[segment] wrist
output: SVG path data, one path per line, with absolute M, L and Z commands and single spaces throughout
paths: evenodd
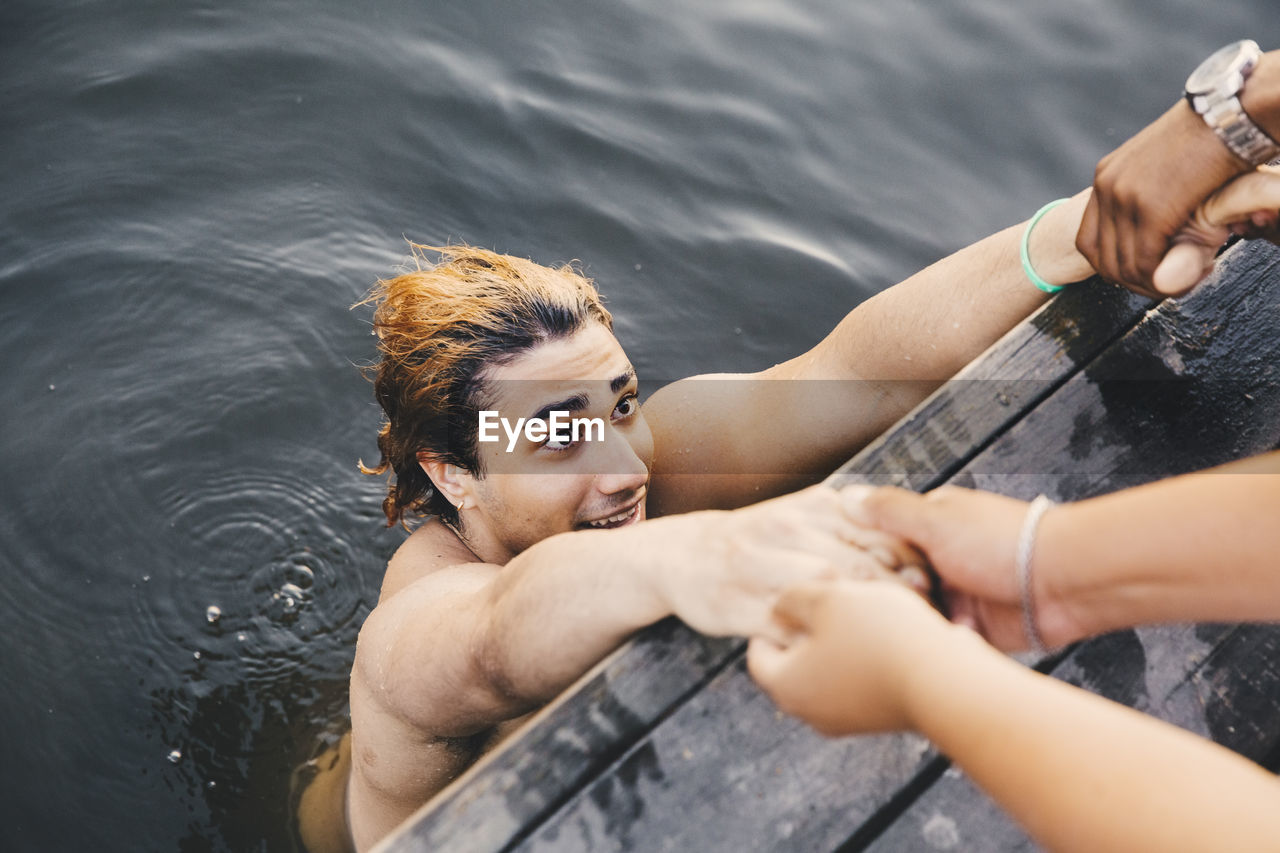
M 1038 627 L 1046 645 L 1056 648 L 1126 626 L 1123 619 L 1115 619 L 1123 593 L 1114 574 L 1113 554 L 1108 552 L 1104 527 L 1107 519 L 1098 515 L 1099 507 L 1093 500 L 1056 505 L 1041 521 L 1033 581 Z M 1094 551 L 1095 544 L 1104 550 Z
M 1090 196 L 1090 190 L 1086 189 L 1048 211 L 1036 225 L 1028 237 L 1027 248 L 1029 263 L 1042 280 L 1054 285 L 1065 285 L 1089 278 L 1095 272 L 1084 256 L 1076 247 L 1075 238 Z
M 621 543 L 623 547 L 650 554 L 643 569 L 649 588 L 665 609 L 664 615 L 678 615 L 680 602 L 691 586 L 691 566 L 703 573 L 712 566 L 726 564 L 728 535 L 723 529 L 731 513 L 721 510 L 702 510 L 650 520 L 630 529 L 634 536 L 631 542 Z
M 903 711 L 909 730 L 919 733 L 945 748 L 945 728 L 957 696 L 969 694 L 974 688 L 976 675 L 983 668 L 1006 665 L 1019 666 L 990 645 L 971 629 L 944 622 L 940 634 L 929 650 L 901 670 L 903 679 L 902 700 Z

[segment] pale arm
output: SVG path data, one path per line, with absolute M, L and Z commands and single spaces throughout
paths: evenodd
M 1280 620 L 1280 530 L 1274 522 L 1280 502 L 1280 451 L 1216 468 L 1053 508 L 1042 520 L 1033 557 L 1033 587 L 1040 632 L 1049 645 L 1060 645 L 1110 630 L 1158 622 Z M 911 541 L 922 550 L 940 576 L 953 616 L 976 628 L 1001 649 L 1026 648 L 1013 560 L 1027 503 L 990 493 L 947 487 L 923 496 L 894 488 L 867 490 L 857 516 L 862 522 Z
M 655 394 L 645 406 L 658 454 L 654 469 L 653 508 L 665 514 L 705 506 L 734 507 L 820 478 L 874 438 L 1048 298 L 1027 280 L 1018 254 L 1023 225 L 1016 225 L 968 246 L 855 307 L 814 349 L 759 373 L 697 377 L 670 385 Z M 1086 190 L 1044 216 L 1031 234 L 1030 253 L 1038 273 L 1051 282 L 1066 283 L 1086 278 L 1092 272 L 1072 243 L 1088 196 Z
M 1280 453 L 1271 453 L 1196 474 L 1179 477 L 1054 509 L 1044 520 L 1042 543 L 1037 553 L 1038 595 L 1047 605 L 1060 611 L 1057 619 L 1066 630 L 1055 641 L 1061 642 L 1125 627 L 1158 622 L 1197 621 L 1280 621 L 1280 527 L 1274 522 L 1280 509 Z
M 797 635 L 786 648 L 754 639 L 749 657 L 752 673 L 783 708 L 831 735 L 914 729 L 930 739 L 1041 843 L 1051 850 L 1280 850 L 1280 781 L 1238 755 L 1182 730 L 1029 670 L 997 653 L 968 630 L 949 625 L 918 599 L 883 584 L 831 584 L 794 590 L 783 597 L 778 613 Z
M 1257 766 L 1226 749 L 1173 726 L 1025 668 L 969 637 L 951 644 L 917 672 L 912 707 L 917 727 L 1045 846 L 1053 850 L 1105 851 L 1162 850 L 1203 851 L 1280 849 L 1280 782 Z

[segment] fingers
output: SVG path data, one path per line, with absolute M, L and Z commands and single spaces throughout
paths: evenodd
M 925 562 L 923 555 L 903 539 L 885 532 L 851 522 L 847 534 L 847 541 L 861 549 L 888 569 L 896 569 L 907 566 L 922 566 Z
M 920 541 L 915 537 L 907 534 L 917 532 L 919 517 L 924 499 L 916 493 L 900 488 L 888 486 L 878 488 L 858 485 L 846 487 L 842 492 L 845 513 L 857 523 L 891 534 L 901 539 Z
M 1248 219 L 1251 213 L 1280 210 L 1280 167 L 1260 166 L 1256 170 L 1240 176 L 1211 195 L 1201 206 L 1197 214 L 1209 226 L 1223 227 L 1235 222 Z
M 1175 238 L 1174 242 L 1157 268 L 1153 280 L 1156 290 L 1165 295 L 1179 295 L 1190 290 L 1210 271 L 1218 248 L 1232 230 L 1248 230 L 1275 221 L 1276 211 L 1280 210 L 1280 169 L 1265 166 L 1234 179 L 1212 194 L 1194 213 L 1191 220 Z M 1238 229 L 1228 229 L 1232 225 L 1238 225 Z

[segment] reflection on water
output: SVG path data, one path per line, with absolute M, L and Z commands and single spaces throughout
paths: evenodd
M 345 681 L 359 624 L 375 602 L 382 566 L 402 535 L 380 527 L 381 483 L 357 473 L 356 459 L 373 457 L 378 412 L 356 367 L 372 356 L 367 314 L 348 307 L 408 254 L 404 240 L 463 240 L 551 263 L 577 257 L 603 288 L 642 380 L 702 370 L 759 369 L 815 341 L 847 307 L 946 252 L 1013 221 L 1087 181 L 1097 157 L 1171 103 L 1187 70 L 1214 47 L 1243 35 L 1280 45 L 1264 0 L 1210 6 L 1156 2 L 885 4 L 769 0 L 745 4 L 650 2 L 411 3 L 404 0 L 141 3 L 10 0 L 1 7 L 0 362 L 9 367 L 1 404 L 0 616 L 8 639 L 0 664 L 0 708 L 6 728 L 0 842 L 2 850 L 286 850 L 288 773 L 345 714 Z

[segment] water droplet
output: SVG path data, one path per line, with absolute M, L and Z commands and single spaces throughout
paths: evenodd
M 148 574 L 142 576 L 142 581 L 145 582 L 149 582 L 150 578 L 152 577 Z
M 284 583 L 280 590 L 280 594 L 286 598 L 297 599 L 303 598 L 305 594 L 302 588 L 295 584 L 291 583 Z
M 216 789 L 216 781 L 212 780 L 208 780 L 206 787 L 211 790 Z
M 300 577 L 300 582 L 303 586 L 310 587 L 314 581 L 314 572 L 310 567 L 303 565 L 297 567 L 297 571 Z
M 55 385 L 51 383 L 48 387 L 49 392 L 50 391 L 54 391 L 55 389 Z
M 170 751 L 167 757 L 170 762 L 175 764 L 179 762 L 182 757 L 182 752 L 178 749 L 174 749 Z
M 199 650 L 193 652 L 193 657 L 195 660 L 199 660 L 202 658 L 202 654 Z
M 237 633 L 237 641 L 242 642 L 247 641 L 247 635 L 243 632 Z
M 739 335 L 743 334 L 743 331 L 741 327 L 736 327 L 732 330 L 735 335 Z
M 1009 397 L 1002 392 L 997 394 L 996 399 L 999 404 L 1003 406 L 1009 406 L 1011 401 Z
M 642 267 L 641 263 L 636 263 L 634 266 L 635 271 L 641 271 Z
M 216 605 L 208 605 L 206 612 L 206 618 L 209 624 L 214 624 L 221 618 L 221 609 Z

